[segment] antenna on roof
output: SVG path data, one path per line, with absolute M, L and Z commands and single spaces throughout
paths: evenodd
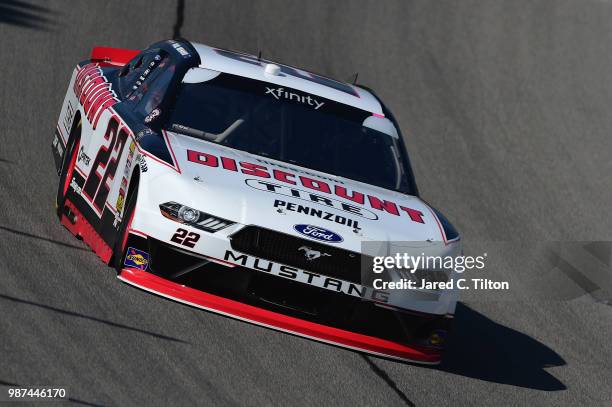
M 359 73 L 357 72 L 356 72 L 353 79 L 352 84 L 355 85 L 357 84 L 357 81 Z
M 262 52 L 260 49 L 258 52 L 258 61 L 261 62 Z

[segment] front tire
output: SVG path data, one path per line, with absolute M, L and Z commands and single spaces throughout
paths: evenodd
M 113 257 L 112 264 L 118 273 L 120 273 L 123 267 L 123 261 L 125 257 L 127 246 L 128 237 L 135 211 L 137 198 L 137 192 L 138 185 L 135 185 L 134 189 L 129 191 L 123 217 L 120 224 L 118 232 L 118 237 L 116 240 L 113 251 Z
M 56 199 L 56 212 L 59 218 L 61 219 L 63 213 L 66 195 L 72 179 L 78 156 L 81 136 L 81 121 L 80 119 L 73 128 L 69 136 L 69 137 L 66 149 L 62 162 L 60 177 Z

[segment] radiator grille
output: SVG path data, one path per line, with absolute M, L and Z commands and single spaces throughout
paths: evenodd
M 247 226 L 231 236 L 231 246 L 235 250 L 264 259 L 288 265 L 334 278 L 356 283 L 360 283 L 361 277 L 361 254 L 286 234 L 255 226 Z M 320 253 L 319 257 L 308 259 L 307 254 L 316 251 Z

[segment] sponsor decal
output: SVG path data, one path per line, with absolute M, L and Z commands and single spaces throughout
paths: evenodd
M 125 196 L 127 188 L 127 181 L 126 177 L 123 177 L 119 191 L 118 198 L 116 202 L 116 206 L 115 206 L 118 213 L 121 213 L 123 209 L 125 201 Z
M 434 331 L 433 331 L 428 339 L 428 344 L 434 346 L 441 346 L 445 343 L 447 335 L 447 331 L 439 329 Z
M 136 81 L 132 87 L 132 91 L 137 90 L 145 81 L 152 71 L 156 68 L 156 64 L 161 60 L 161 56 L 159 54 L 154 57 L 154 60 L 150 62 L 145 70 L 141 74 Z M 136 100 L 137 96 L 133 91 L 128 100 Z
M 330 230 L 321 227 L 305 224 L 297 224 L 293 226 L 294 230 L 303 235 L 316 240 L 323 241 L 329 243 L 338 243 L 344 240 L 341 236 Z
M 260 190 L 290 197 L 329 207 L 371 220 L 379 220 L 378 215 L 367 209 L 346 203 L 339 200 L 310 192 L 305 190 L 278 184 L 267 181 L 262 181 L 255 179 L 248 179 L 244 182 L 252 188 Z
M 126 257 L 124 263 L 125 266 L 139 269 L 143 270 L 147 270 L 149 262 L 149 253 L 145 252 L 132 247 L 129 247 L 127 251 Z
M 153 132 L 151 129 L 147 128 L 146 128 L 142 130 L 141 130 L 137 133 L 135 137 L 135 141 L 139 142 L 145 136 L 153 134 Z
M 138 162 L 140 167 L 141 172 L 146 173 L 148 170 L 148 166 L 145 158 L 144 155 L 140 154 L 139 154 L 138 158 Z
M 129 147 L 127 159 L 126 157 L 126 165 L 124 171 L 124 176 L 127 177 L 129 176 L 133 161 L 136 146 L 134 141 L 132 141 Z
M 70 186 L 76 194 L 81 195 L 82 191 L 82 189 L 78 184 L 75 178 L 72 178 L 70 184 Z
M 360 230 L 361 229 L 357 220 L 355 220 L 320 209 L 313 208 L 305 205 L 297 204 L 277 199 L 274 202 L 273 207 L 282 213 L 286 210 L 287 211 L 302 213 L 314 217 L 350 227 L 356 230 Z
M 62 143 L 59 138 L 57 134 L 58 133 L 56 133 L 53 140 L 52 145 L 56 150 L 59 156 L 62 157 L 64 152 L 63 150 Z
M 327 253 L 319 252 L 321 251 L 314 250 L 307 246 L 302 246 L 297 250 L 305 252 L 304 253 L 305 257 L 307 261 L 311 261 L 321 257 L 331 257 L 331 255 Z
M 83 162 L 85 166 L 89 166 L 90 161 L 90 157 L 85 153 L 84 148 L 82 145 L 79 150 L 78 158 L 77 161 L 79 162 Z
M 62 123 L 66 134 L 70 134 L 71 132 L 72 121 L 73 121 L 75 113 L 76 112 L 70 101 L 67 102 L 66 110 Z
M 172 46 L 182 57 L 187 58 L 191 55 L 190 54 L 181 44 L 174 42 L 176 43 L 172 43 Z
M 161 113 L 161 109 L 157 108 L 155 108 L 144 118 L 144 122 L 148 124 L 155 120 Z
M 312 286 L 325 289 L 366 300 L 370 300 L 385 303 L 389 302 L 389 292 L 334 278 L 329 277 L 316 273 L 258 258 L 230 250 L 226 250 L 224 257 L 225 261 L 279 277 L 295 281 Z
M 245 180 L 246 184 L 252 187 L 302 199 L 309 199 L 314 202 L 330 206 L 335 206 L 334 200 L 325 196 L 330 195 L 343 199 L 340 203 L 344 209 L 348 211 L 358 206 L 352 205 L 346 205 L 345 200 L 361 206 L 366 206 L 379 212 L 385 212 L 394 216 L 403 217 L 407 216 L 412 222 L 425 223 L 423 212 L 394 202 L 382 199 L 376 196 L 362 193 L 358 191 L 350 191 L 344 186 L 303 175 L 298 175 L 292 172 L 275 169 L 270 169 L 266 166 L 242 161 L 240 162 L 228 157 L 218 157 L 214 154 L 187 149 L 187 160 L 198 164 L 216 168 L 220 167 L 225 170 L 240 173 L 251 176 L 279 181 L 287 185 L 281 185 L 265 181 L 256 181 L 249 179 Z M 319 195 L 309 191 L 304 191 L 308 196 L 303 196 L 299 189 L 292 187 L 298 185 L 325 195 Z M 374 214 L 373 220 L 377 220 L 378 216 Z
M 116 208 L 117 212 L 121 212 L 123 209 L 125 196 L 123 191 L 120 191 L 118 198 L 116 202 Z
M 273 96 L 276 100 L 284 99 L 292 101 L 296 101 L 300 103 L 310 105 L 308 106 L 313 106 L 316 111 L 326 103 L 318 101 L 310 95 L 305 95 L 292 92 L 286 90 L 282 87 L 276 88 L 271 88 L 266 86 L 265 94 L 269 94 Z
M 95 63 L 84 65 L 77 73 L 73 88 L 74 92 L 83 108 L 83 110 L 88 121 L 95 129 L 102 113 L 106 109 L 116 104 L 119 100 L 112 88 L 112 86 L 104 75 L 101 68 Z

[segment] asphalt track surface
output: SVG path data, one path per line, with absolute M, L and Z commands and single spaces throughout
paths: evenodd
M 359 71 L 359 81 L 376 89 L 393 111 L 402 125 L 422 196 L 447 213 L 462 232 L 465 242 L 584 240 L 612 241 L 612 158 L 612 2 L 575 0 L 318 2 L 142 1 L 125 2 L 0 0 L 0 384 L 67 386 L 71 402 L 87 405 L 289 405 L 612 405 L 612 307 L 587 294 L 561 300 L 514 290 L 503 301 L 467 299 L 458 309 L 452 346 L 442 367 L 430 368 L 384 360 L 294 337 L 180 305 L 119 283 L 114 273 L 59 225 L 52 211 L 56 188 L 50 143 L 72 68 L 97 44 L 139 49 L 155 41 L 177 35 L 218 46 L 251 52 L 343 79 Z M 518 272 L 517 285 L 540 295 L 547 292 L 531 288 L 532 275 Z M 503 263 L 510 274 L 520 252 L 508 251 Z

